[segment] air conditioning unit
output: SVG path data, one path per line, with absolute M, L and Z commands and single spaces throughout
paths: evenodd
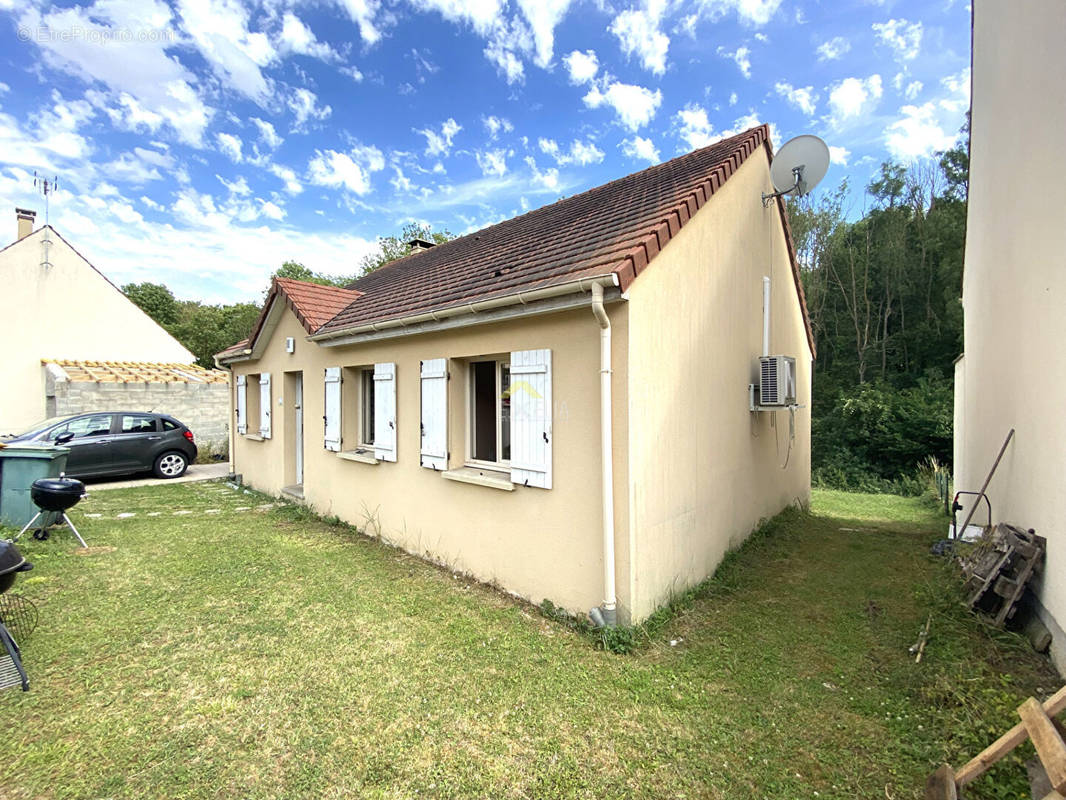
M 796 404 L 796 389 L 797 383 L 795 358 L 781 355 L 760 356 L 759 405 L 765 407 L 784 407 Z

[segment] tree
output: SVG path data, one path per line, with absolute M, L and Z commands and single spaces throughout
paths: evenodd
M 384 265 L 407 255 L 412 251 L 408 243 L 413 239 L 418 238 L 438 244 L 442 244 L 455 238 L 448 230 L 433 232 L 430 226 L 414 222 L 409 222 L 403 226 L 399 236 L 378 237 L 377 250 L 364 256 L 360 263 L 361 275 L 365 275 Z
M 173 294 L 165 285 L 146 282 L 140 283 L 130 283 L 123 286 L 121 290 L 126 296 L 161 326 L 169 330 L 178 320 L 178 304 Z
M 332 276 L 315 272 L 301 263 L 290 260 L 284 262 L 282 266 L 272 274 L 272 278 L 285 278 L 325 285 L 343 287 L 352 282 L 357 277 L 353 275 L 345 276 Z

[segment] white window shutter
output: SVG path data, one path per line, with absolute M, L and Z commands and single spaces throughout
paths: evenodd
M 325 368 L 324 387 L 324 446 L 326 450 L 337 452 L 341 451 L 341 368 L 337 367 Z
M 259 434 L 262 438 L 267 439 L 271 438 L 271 378 L 270 373 L 260 373 L 260 429 Z
M 551 350 L 512 351 L 510 365 L 511 477 L 512 483 L 548 489 L 552 488 L 552 403 Z
M 375 438 L 374 444 L 375 457 L 380 460 L 395 462 L 397 458 L 396 415 L 396 363 L 379 363 L 374 366 Z
M 245 375 L 236 375 L 236 419 L 237 433 L 243 435 L 247 433 L 247 379 Z
M 447 435 L 447 361 L 443 358 L 421 361 L 421 466 L 437 470 L 446 470 L 448 466 Z

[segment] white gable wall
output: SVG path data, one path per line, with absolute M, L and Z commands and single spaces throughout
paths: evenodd
M 0 252 L 0 343 L 0 376 L 0 434 L 13 432 L 45 417 L 45 376 L 41 358 L 80 360 L 143 361 L 193 363 L 194 356 L 125 296 L 56 233 L 43 228 Z M 42 267 L 43 239 L 47 232 L 52 240 L 49 259 L 52 267 Z
M 771 191 L 767 153 L 761 146 L 688 222 L 629 288 L 629 491 L 633 587 L 628 588 L 634 618 L 644 618 L 676 593 L 712 574 L 726 552 L 741 543 L 757 524 L 791 504 L 807 504 L 810 496 L 810 423 L 811 355 L 777 207 L 762 209 L 760 193 Z M 798 385 L 795 436 L 789 453 L 789 411 L 750 413 L 747 387 L 756 377 L 756 360 L 762 349 L 762 298 L 764 274 L 772 278 L 771 353 L 796 357 Z
M 988 489 L 994 519 L 1033 529 L 1048 539 L 1047 561 L 1037 590 L 1053 637 L 1052 654 L 1060 671 L 1066 670 L 1066 488 L 1061 476 L 1066 469 L 1066 416 L 1062 412 L 1066 390 L 1063 349 L 1066 338 L 1066 203 L 1057 178 L 1066 126 L 1066 98 L 1061 81 L 1066 71 L 1066 53 L 1061 42 L 1066 25 L 1066 5 L 1059 0 L 1033 0 L 1022 4 L 975 2 L 970 187 L 963 292 L 965 319 L 965 357 L 956 367 L 955 489 L 978 492 L 1010 428 L 1017 430 Z M 984 524 L 983 510 L 974 518 Z

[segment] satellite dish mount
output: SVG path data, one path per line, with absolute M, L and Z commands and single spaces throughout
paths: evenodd
M 783 144 L 771 163 L 771 180 L 775 192 L 762 194 L 762 202 L 765 209 L 772 199 L 783 196 L 805 196 L 823 179 L 828 169 L 830 159 L 828 147 L 820 138 L 812 135 L 800 135 Z

